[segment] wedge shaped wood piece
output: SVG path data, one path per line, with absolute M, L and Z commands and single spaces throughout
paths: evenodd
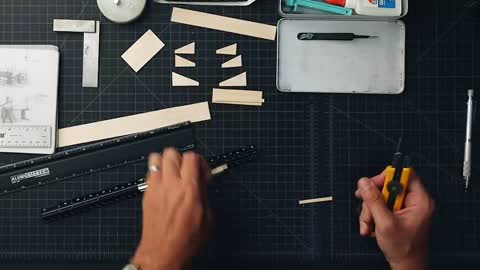
M 192 42 L 176 50 L 175 49 L 175 54 L 195 54 L 195 42 Z
M 199 86 L 199 82 L 174 72 L 172 72 L 172 86 Z
M 242 67 L 242 56 L 240 55 L 222 64 L 222 68 L 227 68 Z
M 216 54 L 223 55 L 236 55 L 237 53 L 237 43 L 230 45 L 226 47 L 218 49 L 216 52 Z
M 196 65 L 195 63 L 189 60 L 177 55 L 175 55 L 175 67 L 195 67 Z
M 243 87 L 247 86 L 247 76 L 246 72 L 231 78 L 224 81 L 219 84 L 220 87 Z

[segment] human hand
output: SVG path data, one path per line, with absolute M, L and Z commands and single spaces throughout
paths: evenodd
M 360 224 L 360 234 L 363 236 L 368 236 L 374 233 L 378 244 L 390 266 L 394 270 L 401 270 L 406 269 L 411 270 L 427 268 L 427 245 L 431 221 L 435 206 L 433 199 L 427 193 L 419 178 L 416 174 L 411 175 L 404 202 L 404 208 L 394 213 L 388 209 L 385 203 L 380 190 L 384 183 L 385 179 L 385 172 L 372 178 L 363 178 L 358 181 L 358 188 L 355 193 L 356 197 L 363 200 L 362 209 L 359 220 Z
M 211 178 L 211 174 L 206 161 L 200 155 L 190 152 L 182 156 L 173 149 L 167 149 L 161 154 L 151 154 L 149 158 L 149 168 L 158 168 L 157 172 L 150 170 L 147 176 L 148 187 L 143 198 L 143 225 L 140 243 L 132 260 L 133 264 L 139 266 L 143 270 L 180 270 L 197 251 L 206 238 L 211 215 L 206 202 L 207 185 Z

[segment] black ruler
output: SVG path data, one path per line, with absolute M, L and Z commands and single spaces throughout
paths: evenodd
M 142 133 L 122 137 L 78 147 L 53 154 L 15 163 L 0 167 L 0 195 L 48 184 L 80 176 L 127 165 L 144 160 L 148 157 L 148 154 L 155 151 L 160 152 L 166 147 L 175 147 L 181 152 L 191 150 L 195 148 L 193 131 L 189 122 L 179 124 Z
M 45 208 L 41 210 L 41 216 L 42 218 L 50 221 L 84 212 L 90 209 L 104 206 L 120 200 L 124 200 L 130 198 L 135 197 L 143 192 L 148 186 L 143 178 L 137 180 L 122 184 L 99 191 L 68 200 L 51 207 Z M 210 168 L 214 170 L 217 168 L 222 168 L 226 170 L 245 164 L 256 159 L 257 155 L 257 150 L 255 146 L 251 145 L 240 149 L 216 156 L 207 159 Z

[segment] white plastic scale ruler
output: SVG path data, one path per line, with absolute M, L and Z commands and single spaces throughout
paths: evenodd
M 52 126 L 32 125 L 0 125 L 0 148 L 50 148 L 51 146 Z

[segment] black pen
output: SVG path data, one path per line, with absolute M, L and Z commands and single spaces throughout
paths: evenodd
M 296 36 L 299 40 L 312 41 L 352 41 L 356 39 L 364 39 L 375 38 L 378 36 L 361 35 L 357 35 L 353 33 L 323 33 L 303 32 L 305 33 L 300 33 Z

